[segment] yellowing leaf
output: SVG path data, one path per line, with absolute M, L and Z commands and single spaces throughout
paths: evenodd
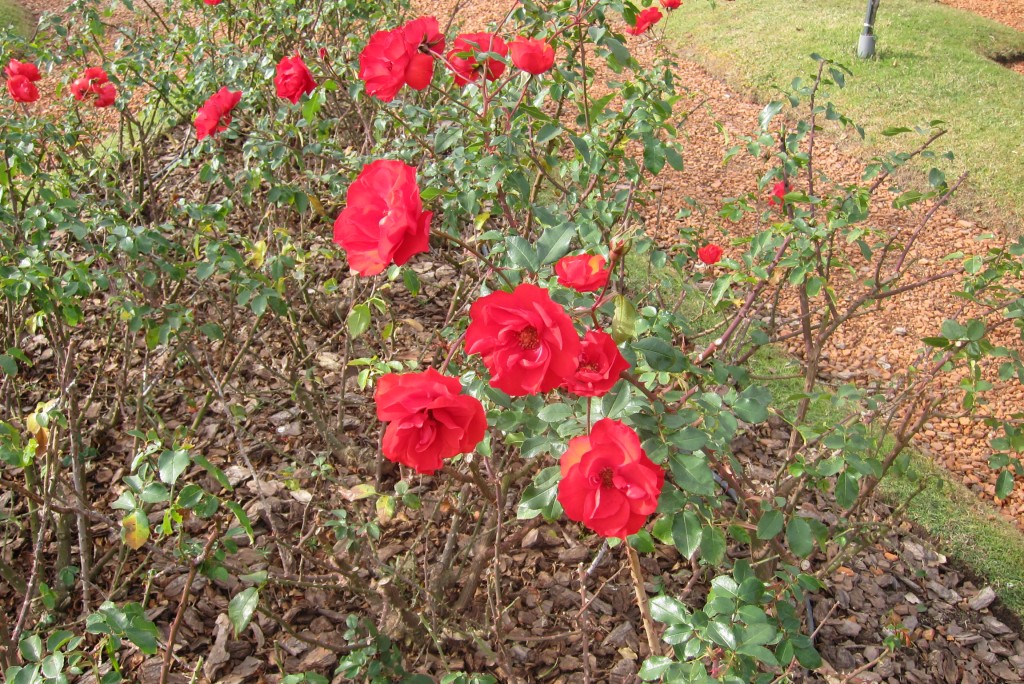
M 127 515 L 122 521 L 122 539 L 126 545 L 136 551 L 140 548 L 148 541 L 150 534 L 150 528 L 148 519 L 145 514 L 141 509 L 136 509 Z

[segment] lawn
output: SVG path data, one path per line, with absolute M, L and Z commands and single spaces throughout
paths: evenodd
M 758 99 L 770 100 L 796 76 L 807 74 L 815 67 L 808 57 L 813 52 L 847 65 L 855 73 L 844 90 L 832 94 L 837 107 L 868 128 L 868 153 L 886 148 L 892 142 L 878 133 L 886 127 L 918 124 L 943 119 L 950 130 L 942 146 L 957 153 L 960 167 L 971 170 L 970 191 L 960 198 L 960 210 L 992 213 L 1012 223 L 1024 217 L 1024 121 L 1024 77 L 994 60 L 1024 53 L 1024 34 L 990 20 L 928 0 L 894 0 L 881 4 L 877 20 L 878 51 L 875 59 L 859 60 L 854 56 L 866 3 L 846 0 L 782 3 L 771 0 L 745 0 L 711 5 L 695 2 L 672 14 L 667 33 L 690 56 L 736 85 L 751 91 Z

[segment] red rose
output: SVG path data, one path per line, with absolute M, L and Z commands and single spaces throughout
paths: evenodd
M 606 286 L 610 276 L 610 269 L 606 268 L 607 262 L 603 256 L 583 254 L 581 255 L 564 257 L 557 262 L 554 269 L 558 277 L 558 284 L 572 288 L 580 292 L 589 292 L 601 290 Z
M 629 369 L 630 365 L 622 355 L 611 335 L 599 330 L 589 330 L 582 339 L 577 369 L 574 375 L 569 378 L 565 384 L 567 391 L 578 396 L 598 397 L 607 394 L 619 379 L 622 372 Z
M 444 376 L 432 368 L 421 373 L 387 374 L 380 379 L 375 395 L 378 420 L 389 422 L 383 438 L 383 455 L 390 460 L 414 468 L 418 473 L 431 474 L 443 466 L 443 460 L 459 454 L 472 452 L 485 435 L 487 423 L 483 407 L 478 399 L 461 394 L 462 387 L 458 379 Z
M 785 195 L 792 190 L 792 185 L 785 181 L 778 181 L 773 186 L 772 192 L 768 199 L 768 204 L 771 206 L 778 206 L 781 208 L 785 203 Z
M 589 436 L 572 438 L 560 461 L 562 478 L 558 486 L 558 499 L 568 518 L 580 522 L 601 536 L 624 538 L 639 531 L 649 515 L 655 511 L 665 478 L 664 470 L 651 461 L 642 448 L 637 434 L 621 422 L 607 418 L 596 422 Z
M 650 7 L 643 10 L 637 15 L 635 25 L 626 29 L 626 32 L 632 35 L 639 35 L 644 33 L 648 30 L 661 19 L 663 15 L 657 7 Z
M 501 37 L 491 33 L 473 33 L 458 35 L 453 44 L 453 49 L 448 53 L 447 58 L 450 68 L 454 71 L 456 84 L 463 86 L 470 82 L 478 80 L 482 73 L 487 80 L 494 81 L 503 74 L 506 65 L 502 60 L 491 58 L 484 59 L 483 63 L 478 63 L 476 57 L 477 53 L 495 53 L 504 58 L 508 56 L 508 47 Z
M 659 0 L 661 5 L 667 10 L 671 10 L 678 9 L 681 5 L 681 0 Z
M 518 36 L 509 46 L 512 62 L 518 68 L 531 74 L 537 75 L 546 72 L 551 69 L 554 63 L 555 52 L 553 46 L 541 39 L 533 39 L 522 36 Z
M 39 93 L 37 87 L 26 76 L 16 75 L 8 78 L 6 85 L 9 93 L 16 102 L 26 103 L 30 103 L 39 99 Z
M 95 96 L 93 103 L 94 107 L 106 107 L 112 105 L 116 98 L 116 88 L 109 81 L 107 73 L 101 67 L 91 67 L 86 69 L 82 77 L 72 82 L 70 89 L 75 99 L 81 101 L 91 94 Z
M 17 102 L 30 103 L 39 99 L 39 92 L 34 83 L 42 78 L 38 68 L 33 64 L 11 59 L 4 70 L 7 76 L 7 89 L 12 98 Z
M 218 5 L 223 1 L 221 0 L 203 0 L 204 3 L 210 6 L 214 6 Z
M 428 87 L 433 75 L 433 56 L 444 50 L 444 38 L 439 32 L 437 20 L 433 17 L 421 17 L 393 30 L 376 32 L 361 53 L 359 59 L 360 67 L 359 78 L 364 81 L 366 93 L 385 102 L 392 101 L 402 86 L 407 84 L 416 91 Z
M 8 77 L 22 76 L 32 82 L 40 81 L 41 75 L 36 65 L 30 63 L 26 63 L 11 59 L 5 68 L 5 72 Z
M 697 255 L 700 261 L 708 265 L 712 265 L 718 262 L 721 258 L 723 254 L 723 249 L 719 246 L 715 244 L 709 244 L 697 250 Z
M 281 59 L 277 66 L 274 82 L 277 96 L 289 100 L 294 104 L 298 103 L 303 94 L 311 93 L 316 87 L 316 82 L 300 55 L 297 54 L 293 57 L 285 57 Z
M 444 36 L 440 32 L 437 19 L 431 16 L 426 16 L 408 22 L 402 28 L 403 36 L 411 56 L 405 74 L 405 81 L 413 90 L 422 90 L 428 86 L 433 76 L 434 56 L 442 54 L 445 46 Z
M 392 160 L 377 160 L 364 167 L 355 181 L 349 186 L 345 206 L 334 223 L 334 241 L 347 251 L 350 267 L 362 276 L 378 275 L 391 263 L 403 265 L 415 254 L 427 251 L 429 246 L 429 228 L 432 212 L 423 210 L 414 167 Z
M 222 87 L 218 92 L 213 95 L 199 108 L 194 122 L 199 140 L 224 130 L 229 126 L 232 120 L 232 111 L 241 99 L 242 91 L 229 91 L 226 87 Z
M 531 284 L 521 284 L 512 292 L 496 291 L 475 301 L 470 308 L 470 322 L 465 337 L 466 354 L 479 354 L 491 375 L 490 384 L 513 397 L 549 391 L 563 384 L 577 370 L 580 342 L 572 321 L 560 305 L 551 300 L 547 290 Z

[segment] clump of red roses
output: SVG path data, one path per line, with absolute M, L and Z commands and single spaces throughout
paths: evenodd
M 12 58 L 4 70 L 7 77 L 7 89 L 12 98 L 17 102 L 24 103 L 30 103 L 39 99 L 39 93 L 35 83 L 41 79 L 41 75 L 38 69 L 34 64 L 21 62 Z
M 70 89 L 76 101 L 82 101 L 87 97 L 93 97 L 93 106 L 99 108 L 111 106 L 116 100 L 116 88 L 109 80 L 107 73 L 100 67 L 91 67 L 86 69 L 82 77 L 72 82 Z
M 232 120 L 232 111 L 239 102 L 242 95 L 240 91 L 231 91 L 226 87 L 222 87 L 219 91 L 210 97 L 198 110 L 194 123 L 199 140 L 227 129 Z

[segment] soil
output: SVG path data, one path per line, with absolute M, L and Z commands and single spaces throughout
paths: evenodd
M 638 665 L 648 654 L 625 563 L 619 550 L 604 552 L 598 539 L 580 538 L 574 526 L 509 522 L 503 538 L 510 563 L 500 578 L 501 592 L 514 603 L 502 625 L 482 624 L 492 587 L 487 582 L 424 611 L 460 618 L 429 648 L 394 596 L 411 591 L 360 569 L 344 577 L 331 562 L 332 537 L 322 532 L 324 553 L 307 555 L 298 547 L 300 573 L 288 574 L 286 561 L 253 553 L 246 541 L 231 562 L 250 571 L 265 569 L 278 578 L 266 591 L 282 614 L 255 616 L 252 629 L 235 639 L 224 619 L 228 601 L 240 589 L 237 580 L 196 580 L 178 632 L 175 673 L 198 671 L 201 682 L 278 682 L 279 672 L 330 671 L 352 640 L 344 638 L 346 613 L 372 606 L 383 629 L 426 674 L 446 670 L 492 671 L 503 682 L 569 682 L 592 681 L 635 682 Z M 819 630 L 814 638 L 827 663 L 820 673 L 795 673 L 799 680 L 834 682 L 1024 682 L 1024 646 L 1018 622 L 999 607 L 992 591 L 941 556 L 907 524 L 902 524 L 867 552 L 834 572 L 830 589 L 814 596 L 810 605 Z M 314 529 L 307 519 L 310 497 L 322 497 L 322 511 L 357 501 L 359 484 L 374 478 L 383 492 L 399 475 L 377 459 L 368 394 L 357 391 L 334 352 L 316 355 L 326 387 L 347 388 L 343 424 L 354 446 L 338 463 L 341 487 L 325 492 L 308 465 L 325 445 L 309 445 L 301 437 L 313 416 L 303 407 L 266 402 L 239 443 L 227 405 L 216 403 L 204 428 L 204 451 L 213 462 L 229 464 L 238 446 L 256 463 L 256 473 L 237 464 L 225 468 L 233 485 L 251 496 L 246 507 L 254 521 L 257 546 L 270 548 L 274 532 Z M 686 223 L 723 242 L 755 232 L 757 220 L 725 225 L 716 217 L 721 198 L 750 191 L 760 170 L 747 163 L 721 164 L 723 141 L 718 125 L 735 137 L 753 130 L 760 108 L 693 63 L 681 62 L 676 75 L 701 105 L 686 127 L 686 171 L 663 178 L 662 210 L 649 218 L 648 230 L 670 249 L 682 224 L 669 218 L 692 196 L 702 207 Z M 829 348 L 825 379 L 883 384 L 915 358 L 920 337 L 933 333 L 941 319 L 965 313 L 946 287 L 924 291 L 858 321 Z M 487 546 L 472 546 L 470 530 L 485 522 L 460 507 L 467 488 L 425 476 L 414 487 L 425 502 L 414 521 L 402 512 L 381 526 L 375 561 L 405 569 L 423 566 L 424 583 L 438 579 L 426 570 L 452 538 L 466 567 L 490 556 Z M 956 377 L 947 386 L 950 416 L 932 421 L 917 445 L 982 496 L 993 497 L 995 481 L 986 464 L 989 432 L 979 418 L 956 416 Z M 992 228 L 940 208 L 920 250 L 919 271 L 927 274 L 949 250 L 979 250 L 976 237 Z M 691 565 L 671 549 L 642 559 L 650 592 L 662 585 L 697 606 L 708 590 L 704 581 L 691 582 Z M 166 636 L 187 583 L 187 570 L 151 549 L 164 568 L 152 582 L 147 614 Z M 415 264 L 429 296 L 426 303 L 394 302 L 419 318 L 442 318 L 453 272 L 446 264 L 419 259 Z M 771 421 L 733 445 L 748 464 L 768 466 L 775 443 L 789 439 L 784 425 Z M 861 165 L 839 138 L 822 141 L 820 160 L 837 179 L 849 179 Z M 502 18 L 510 3 L 464 2 L 457 22 L 474 29 Z M 269 342 L 253 354 L 264 362 L 245 372 L 269 396 L 286 385 L 271 372 L 276 349 Z M 1005 416 L 1024 404 L 1020 387 L 998 384 L 983 415 Z M 157 682 L 161 657 L 134 654 L 124 664 L 134 682 Z M 120 478 L 119 467 L 131 458 L 126 446 L 113 444 L 111 461 L 94 472 L 96 489 Z M 982 2 L 966 3 L 981 12 L 1005 9 L 1003 21 L 1024 21 L 1024 2 Z M 172 378 L 186 391 L 195 387 L 173 370 L 174 359 L 155 357 L 147 372 Z M 913 219 L 878 203 L 874 222 L 897 231 Z M 652 59 L 663 46 L 654 35 L 632 39 L 639 59 Z M 1024 521 L 1024 493 L 1020 489 L 1000 504 L 1011 519 Z M 167 416 L 179 405 L 181 423 L 191 419 L 179 396 L 160 398 Z M 808 513 L 824 517 L 836 514 L 827 500 L 809 503 Z M 65 5 L 58 0 L 27 0 L 33 13 Z M 433 342 L 413 336 L 403 339 L 413 355 Z M 112 495 L 96 495 L 96 510 L 108 510 Z M 867 514 L 883 519 L 888 508 L 876 501 Z M 352 584 L 364 580 L 377 597 L 362 595 Z M 433 2 L 423 8 L 444 17 L 447 8 Z M 339 283 L 341 293 L 359 287 L 351 277 Z M 0 586 L 0 600 L 11 601 L 12 589 Z M 480 628 L 475 633 L 456 629 L 476 621 Z M 876 344 L 881 330 L 886 337 L 884 350 Z M 308 464 L 282 477 L 293 463 Z M 892 653 L 879 647 L 888 638 Z M 189 681 L 182 674 L 168 681 Z

